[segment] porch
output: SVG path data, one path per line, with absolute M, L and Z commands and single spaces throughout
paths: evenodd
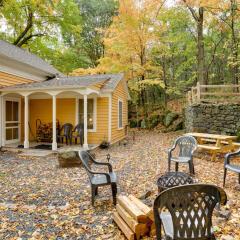
M 68 151 L 75 151 L 84 150 L 83 146 L 78 145 L 74 145 L 58 144 L 58 146 L 57 150 L 53 152 L 52 149 L 52 145 L 51 143 L 31 141 L 29 144 L 29 148 L 24 148 L 23 146 L 23 142 L 19 143 L 21 144 L 16 143 L 6 144 L 3 148 L 2 146 L 2 150 L 6 150 L 12 152 L 21 152 L 20 155 L 21 156 L 40 157 L 45 157 L 53 153 L 58 153 Z M 93 150 L 97 148 L 99 144 L 89 144 L 88 146 L 88 150 Z
M 97 90 L 89 88 L 83 88 L 77 89 L 68 88 L 60 90 L 41 90 L 34 89 L 22 91 L 17 90 L 3 91 L 0 97 L 1 117 L 1 122 L 0 135 L 2 135 L 1 142 L 1 146 L 5 148 L 29 149 L 38 149 L 42 147 L 45 150 L 59 151 L 63 149 L 90 149 L 99 145 L 102 140 L 109 140 L 108 121 L 110 119 L 109 112 L 108 97 L 100 95 Z M 73 133 L 73 145 L 61 144 L 59 138 L 61 135 L 62 126 L 66 123 L 71 124 Z M 37 123 L 38 119 L 48 127 L 48 139 L 38 139 L 37 132 L 40 129 Z M 76 138 L 76 135 L 73 130 L 80 123 L 83 127 L 83 146 L 80 145 L 80 138 Z M 99 122 L 99 130 L 97 133 L 97 118 L 104 121 Z

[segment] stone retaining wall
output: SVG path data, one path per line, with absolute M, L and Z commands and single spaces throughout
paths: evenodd
M 235 135 L 240 127 L 240 104 L 209 104 L 199 103 L 201 104 L 196 104 L 189 106 L 185 109 L 185 125 L 187 132 L 196 132 L 213 133 L 220 134 Z

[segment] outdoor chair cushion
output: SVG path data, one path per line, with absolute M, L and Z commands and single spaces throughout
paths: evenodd
M 101 174 L 97 174 L 93 176 L 91 180 L 92 184 L 97 185 L 104 184 L 102 185 L 107 184 L 107 180 L 105 175 Z M 111 176 L 110 177 L 112 183 L 116 183 L 117 181 L 117 177 L 115 173 L 113 172 L 109 172 L 111 173 L 107 173 Z

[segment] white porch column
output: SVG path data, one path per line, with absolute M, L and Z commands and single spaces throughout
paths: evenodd
M 108 142 L 111 143 L 112 126 L 112 95 L 111 93 L 108 99 L 109 103 L 108 104 Z
M 28 124 L 29 120 L 29 98 L 30 97 L 26 96 L 24 98 L 24 104 L 25 102 L 24 109 L 24 148 L 29 148 L 29 128 Z
M 87 96 L 88 95 L 84 94 L 84 142 L 83 147 L 86 149 L 88 149 L 88 143 L 87 139 L 88 135 L 87 122 L 88 124 L 87 117 Z
M 79 124 L 79 97 L 76 97 L 75 100 L 75 125 Z
M 0 147 L 2 147 L 2 138 L 3 130 L 2 132 L 3 126 L 3 107 L 2 100 L 2 96 L 0 96 Z
M 56 95 L 53 95 L 52 98 L 52 123 L 53 121 L 52 128 L 52 135 L 53 133 L 52 140 L 52 149 L 53 151 L 57 150 L 57 141 L 56 126 Z

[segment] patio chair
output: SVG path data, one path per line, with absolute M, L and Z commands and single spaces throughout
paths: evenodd
M 179 163 L 185 163 L 189 164 L 189 170 L 191 174 L 195 174 L 193 160 L 193 154 L 194 152 L 197 148 L 197 142 L 195 138 L 191 136 L 182 136 L 177 138 L 173 146 L 168 152 L 168 170 L 170 173 L 171 169 L 171 162 L 175 162 L 175 171 L 178 171 L 178 167 Z M 173 152 L 177 149 L 179 150 L 178 155 L 177 157 L 173 157 Z
M 216 239 L 213 232 L 212 225 L 212 214 L 216 204 L 221 204 L 225 205 L 227 201 L 227 197 L 225 191 L 217 186 L 205 184 L 194 184 L 190 185 L 186 185 L 174 187 L 161 192 L 154 202 L 154 217 L 156 226 L 157 240 L 162 240 L 161 232 L 162 226 L 167 240 L 207 240 Z
M 73 131 L 73 133 L 77 133 L 74 135 L 73 136 L 74 140 L 75 138 L 75 144 L 77 144 L 78 137 L 80 140 L 81 147 L 83 145 L 84 137 L 84 124 L 80 123 L 76 125 Z
M 234 171 L 232 172 L 238 173 L 238 182 L 240 185 L 240 165 L 233 164 L 230 162 L 231 158 L 239 156 L 240 158 L 240 148 L 238 151 L 231 153 L 229 153 L 225 155 L 224 168 L 224 173 L 223 186 L 225 186 L 226 177 L 227 173 L 227 170 Z
M 112 171 L 112 165 L 109 163 L 97 162 L 91 155 L 91 154 L 86 151 L 79 151 L 79 156 L 85 169 L 86 169 L 91 185 L 92 199 L 92 205 L 94 205 L 95 196 L 98 194 L 98 187 L 100 186 L 111 185 L 113 200 L 114 205 L 116 205 L 117 184 L 117 178 L 116 174 Z M 104 172 L 97 172 L 92 170 L 91 168 L 91 164 L 93 164 L 103 166 L 107 166 L 109 171 L 108 173 Z
M 63 143 L 64 141 L 64 137 L 66 141 L 66 144 L 70 143 L 71 146 L 72 142 L 72 133 L 73 125 L 70 123 L 65 123 L 60 130 L 60 133 L 58 136 L 59 141 Z M 61 134 L 62 130 L 63 132 L 63 134 Z

